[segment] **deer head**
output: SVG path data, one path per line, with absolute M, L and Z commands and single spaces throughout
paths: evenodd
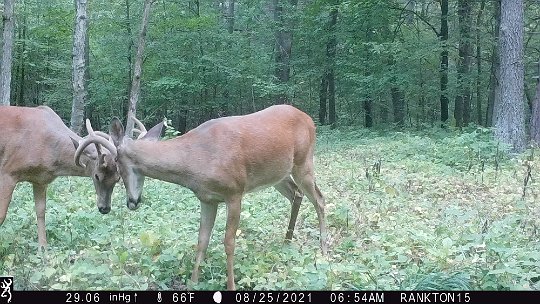
M 131 210 L 137 209 L 142 199 L 142 193 L 145 177 L 142 173 L 135 169 L 138 166 L 134 166 L 133 160 L 127 157 L 124 151 L 131 149 L 131 144 L 134 140 L 127 136 L 126 136 L 124 128 L 122 124 L 118 118 L 114 118 L 111 123 L 110 132 L 111 140 L 114 144 L 117 150 L 117 157 L 116 159 L 120 176 L 122 177 L 127 193 L 127 207 Z M 146 141 L 157 141 L 161 134 L 163 126 L 163 121 L 147 131 L 139 120 L 134 119 L 141 129 L 138 136 L 137 141 L 141 140 Z
M 111 197 L 115 184 L 120 180 L 115 160 L 117 153 L 116 149 L 113 144 L 109 141 L 109 135 L 99 131 L 93 131 L 90 121 L 86 119 L 86 127 L 88 132 L 88 136 L 84 138 L 79 142 L 71 138 L 76 150 L 74 158 L 76 165 L 88 169 L 88 175 L 92 177 L 97 196 L 97 206 L 100 213 L 105 214 L 109 213 L 111 209 Z M 87 159 L 86 163 L 81 163 L 81 158 L 83 154 Z
M 96 172 L 93 177 L 98 197 L 98 208 L 102 211 L 110 212 L 110 196 L 114 183 L 110 180 L 100 179 L 99 171 L 107 167 L 114 167 L 122 178 L 128 194 L 127 201 L 127 207 L 131 210 L 135 210 L 141 201 L 144 178 L 142 174 L 136 171 L 128 158 L 124 157 L 122 151 L 129 148 L 130 144 L 134 140 L 125 135 L 125 131 L 121 122 L 116 117 L 111 122 L 110 136 L 104 133 L 94 132 L 87 121 L 87 128 L 89 131 L 89 136 L 82 141 L 77 150 L 75 157 L 75 162 L 79 165 L 80 158 L 83 153 L 92 159 L 92 152 L 87 152 L 87 147 L 95 143 L 97 153 Z M 158 140 L 162 130 L 163 123 L 158 124 L 148 131 L 140 121 L 134 118 L 135 122 L 139 128 L 133 130 L 138 133 L 137 141 L 154 141 Z M 100 146 L 104 147 L 109 153 L 102 153 Z M 108 190 L 112 184 L 110 192 Z

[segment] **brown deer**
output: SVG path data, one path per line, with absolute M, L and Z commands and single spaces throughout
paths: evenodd
M 277 105 L 249 115 L 227 117 L 211 120 L 181 136 L 166 141 L 158 141 L 164 123 L 157 124 L 142 138 L 147 140 L 133 140 L 125 136 L 123 127 L 119 119 L 113 119 L 110 129 L 111 138 L 117 148 L 111 152 L 117 155 L 117 165 L 127 192 L 127 207 L 132 210 L 136 209 L 140 203 L 145 176 L 181 185 L 193 191 L 201 203 L 201 216 L 196 257 L 191 279 L 196 284 L 199 276 L 199 267 L 205 255 L 216 216 L 218 203 L 225 202 L 227 207 L 226 231 L 224 241 L 227 263 L 227 289 L 235 290 L 233 263 L 236 232 L 239 224 L 241 201 L 245 193 L 272 186 L 292 202 L 291 216 L 286 236 L 287 241 L 291 239 L 303 194 L 304 192 L 315 207 L 318 216 L 320 233 L 320 243 L 323 254 L 327 253 L 324 199 L 315 182 L 313 160 L 316 136 L 314 123 L 308 115 L 289 105 Z
M 93 179 L 98 198 L 97 203 L 98 210 L 103 214 L 109 213 L 111 206 L 111 196 L 114 186 L 120 177 L 118 173 L 114 159 L 117 155 L 112 155 L 109 151 L 115 147 L 103 137 L 109 136 L 98 131 L 94 132 L 103 140 L 94 140 L 95 145 L 87 146 L 80 153 L 81 166 L 77 166 L 73 161 L 78 144 L 85 140 L 70 130 L 53 110 L 45 106 L 34 107 L 36 108 L 8 106 L 0 106 L 0 226 L 4 222 L 16 183 L 27 181 L 33 185 L 33 189 L 38 230 L 38 242 L 41 247 L 46 247 L 47 243 L 45 225 L 46 191 L 49 184 L 58 176 L 88 176 Z M 101 145 L 109 145 L 107 149 L 102 149 Z M 87 122 L 87 127 L 91 132 L 91 126 Z

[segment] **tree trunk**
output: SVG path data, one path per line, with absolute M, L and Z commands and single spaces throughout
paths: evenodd
M 448 47 L 447 43 L 448 39 L 448 0 L 441 0 L 441 25 L 440 38 L 443 50 L 442 48 L 440 59 L 440 98 L 441 116 L 441 120 L 443 123 L 447 121 L 449 116 L 449 105 L 447 92 L 448 82 Z
M 234 31 L 235 11 L 235 0 L 227 0 L 225 2 L 223 14 L 226 28 L 229 35 L 232 35 Z M 222 99 L 219 103 L 220 109 L 220 116 L 228 116 L 229 112 L 228 106 L 230 103 L 230 88 L 231 86 L 229 78 L 226 74 L 224 77 Z M 217 88 L 217 82 L 214 86 L 214 101 L 217 94 L 218 86 Z M 232 43 L 233 39 L 229 39 L 227 45 L 230 50 L 233 46 Z M 219 71 L 216 72 L 219 73 Z
M 73 96 L 71 118 L 71 129 L 76 133 L 80 135 L 82 130 L 84 115 L 84 111 L 88 96 L 86 79 L 87 73 L 87 57 L 85 53 L 88 50 L 86 45 L 88 41 L 87 38 L 87 0 L 75 0 L 76 15 L 74 23 L 73 58 L 72 64 L 73 86 Z
M 460 128 L 467 125 L 470 120 L 470 87 L 469 83 L 470 79 L 471 45 L 470 41 L 471 15 L 471 5 L 469 0 L 459 0 L 458 3 L 459 25 L 460 38 L 459 45 L 459 56 L 457 72 L 458 86 L 458 93 L 455 99 L 454 117 L 456 121 L 456 126 Z
M 481 80 L 482 74 L 482 70 L 481 63 L 482 65 L 481 50 L 481 33 L 482 15 L 484 10 L 485 4 L 485 0 L 481 0 L 480 7 L 477 15 L 476 22 L 476 65 L 477 69 L 476 82 L 476 111 L 477 121 L 478 125 L 482 125 L 483 122 L 482 117 L 482 100 L 481 96 L 483 90 Z
M 331 10 L 330 15 L 329 27 L 330 39 L 327 44 L 328 78 L 327 77 L 328 85 L 328 105 L 329 125 L 335 126 L 337 118 L 336 115 L 335 92 L 335 62 L 337 42 L 336 37 L 336 28 L 338 12 L 337 7 L 340 1 L 336 0 Z
M 133 41 L 133 37 L 131 28 L 130 7 L 130 0 L 125 0 L 125 19 L 126 17 L 125 24 L 126 34 L 128 38 L 127 53 L 126 60 L 127 58 L 127 70 L 126 68 L 127 73 L 126 77 L 127 81 L 125 85 L 126 85 L 126 92 L 121 107 L 121 113 L 127 113 L 126 109 L 129 109 L 129 100 L 131 88 L 133 71 L 132 70 L 132 58 L 133 46 L 134 42 Z
M 229 34 L 232 34 L 234 30 L 235 13 L 234 12 L 235 0 L 227 0 L 225 1 L 224 2 L 224 13 L 223 13 L 227 30 Z
M 181 134 L 185 134 L 187 130 L 187 117 L 188 111 L 183 109 L 180 109 L 177 113 L 177 118 L 178 124 L 177 122 L 176 130 Z
M 330 11 L 328 24 L 326 29 L 329 35 L 328 41 L 326 43 L 326 48 L 325 61 L 321 83 L 319 98 L 320 109 L 319 110 L 319 119 L 322 125 L 328 117 L 328 123 L 332 125 L 336 123 L 335 87 L 335 62 L 337 41 L 335 31 L 338 13 L 337 6 L 340 2 L 336 0 L 333 4 Z M 328 100 L 328 106 L 326 103 Z
M 495 0 L 494 9 L 495 23 L 494 28 L 494 32 L 495 42 L 492 48 L 491 57 L 490 80 L 489 85 L 490 89 L 488 97 L 488 100 L 486 112 L 486 126 L 490 127 L 494 125 L 495 104 L 499 104 L 498 100 L 499 96 L 497 93 L 498 91 L 500 71 L 499 46 L 499 39 L 501 16 L 501 5 L 500 0 Z
M 4 0 L 3 27 L 3 37 L 2 58 L 0 76 L 0 105 L 10 105 L 11 90 L 12 64 L 13 39 L 14 33 L 14 4 L 15 0 Z
M 335 127 L 336 125 L 337 117 L 336 113 L 335 92 L 335 76 L 333 67 L 330 71 L 328 78 L 328 114 L 329 118 L 328 121 L 331 126 Z
M 536 93 L 532 103 L 533 103 L 532 108 L 531 114 L 530 129 L 530 139 L 538 145 L 540 145 L 540 59 L 538 65 L 538 77 L 536 87 Z
M 19 54 L 20 54 L 20 58 L 17 70 L 17 78 L 18 78 L 16 87 L 17 91 L 16 96 L 16 105 L 21 106 L 27 105 L 24 100 L 25 76 L 25 57 L 24 55 L 26 51 L 26 37 L 27 25 L 26 20 L 27 22 L 26 13 L 27 11 L 25 2 L 23 0 L 22 3 L 23 8 L 22 23 L 19 28 L 18 39 L 21 43 Z
M 373 123 L 372 106 L 372 100 L 368 98 L 364 100 L 364 104 L 365 120 L 365 127 L 369 128 L 373 127 Z
M 391 91 L 391 95 L 393 108 L 394 118 L 394 122 L 398 127 L 402 127 L 404 126 L 405 118 L 405 106 L 403 92 L 396 86 L 392 86 Z
M 275 64 L 276 62 L 274 75 L 279 84 L 284 86 L 288 83 L 290 76 L 290 61 L 292 46 L 292 36 L 291 25 L 286 21 L 287 17 L 285 13 L 281 1 L 283 0 L 273 0 L 274 18 L 277 28 L 275 32 Z M 281 88 L 277 98 L 277 103 L 290 103 L 285 89 Z M 291 6 L 296 6 L 298 0 L 289 0 Z
M 319 93 L 319 121 L 322 126 L 326 123 L 327 115 L 327 93 L 328 89 L 327 76 L 324 72 L 321 78 L 320 88 Z
M 524 9 L 523 0 L 501 0 L 500 51 L 500 83 L 499 87 L 500 97 L 499 104 L 495 104 L 496 115 L 495 120 L 495 135 L 497 139 L 511 147 L 514 152 L 520 152 L 524 150 L 525 145 L 524 81 L 523 47 L 524 21 Z
M 405 8 L 406 8 L 405 17 L 405 21 L 408 25 L 412 25 L 414 21 L 414 13 L 416 9 L 416 1 L 414 0 L 409 0 L 406 5 Z
M 127 116 L 126 129 L 126 133 L 130 137 L 132 137 L 134 122 L 133 117 L 136 117 L 136 108 L 140 93 L 140 86 L 142 67 L 143 56 L 147 29 L 151 7 L 156 0 L 145 0 L 144 6 L 144 10 L 142 20 L 141 27 L 138 44 L 136 57 L 135 58 L 134 70 L 131 89 L 130 94 L 130 102 Z

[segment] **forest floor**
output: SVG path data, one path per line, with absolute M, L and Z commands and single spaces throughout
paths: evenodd
M 523 290 L 540 290 L 540 157 L 536 149 L 511 157 L 490 139 L 489 130 L 472 128 L 462 132 L 434 130 L 398 132 L 319 128 L 316 158 L 316 179 L 325 197 L 329 235 L 329 256 L 322 256 L 319 245 L 317 219 L 314 207 L 304 198 L 292 243 L 284 244 L 284 238 L 290 213 L 290 203 L 272 188 L 247 195 L 244 199 L 236 244 L 235 265 L 237 288 L 245 290 L 319 290 L 403 290 L 420 289 Z M 136 211 L 127 210 L 123 185 L 119 183 L 114 190 L 112 212 L 102 216 L 97 210 L 91 179 L 75 177 L 58 178 L 49 188 L 46 221 L 49 246 L 46 253 L 38 251 L 36 222 L 31 187 L 25 183 L 17 187 L 5 222 L 0 228 L 0 275 L 15 275 L 15 290 L 109 290 L 184 289 L 193 265 L 199 224 L 199 202 L 190 191 L 176 185 L 148 179 L 144 191 L 145 203 Z M 212 237 L 197 289 L 224 289 L 226 276 L 224 247 L 225 207 L 221 204 Z M 524 180 L 529 169 L 532 177 L 524 188 Z

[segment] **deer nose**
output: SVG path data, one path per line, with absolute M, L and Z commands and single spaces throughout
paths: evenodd
M 109 213 L 111 208 L 109 207 L 98 207 L 98 209 L 100 213 L 105 214 Z
M 139 204 L 141 200 L 140 196 L 137 200 L 136 200 L 129 198 L 128 197 L 127 204 L 128 209 L 132 210 L 136 210 L 137 209 Z

